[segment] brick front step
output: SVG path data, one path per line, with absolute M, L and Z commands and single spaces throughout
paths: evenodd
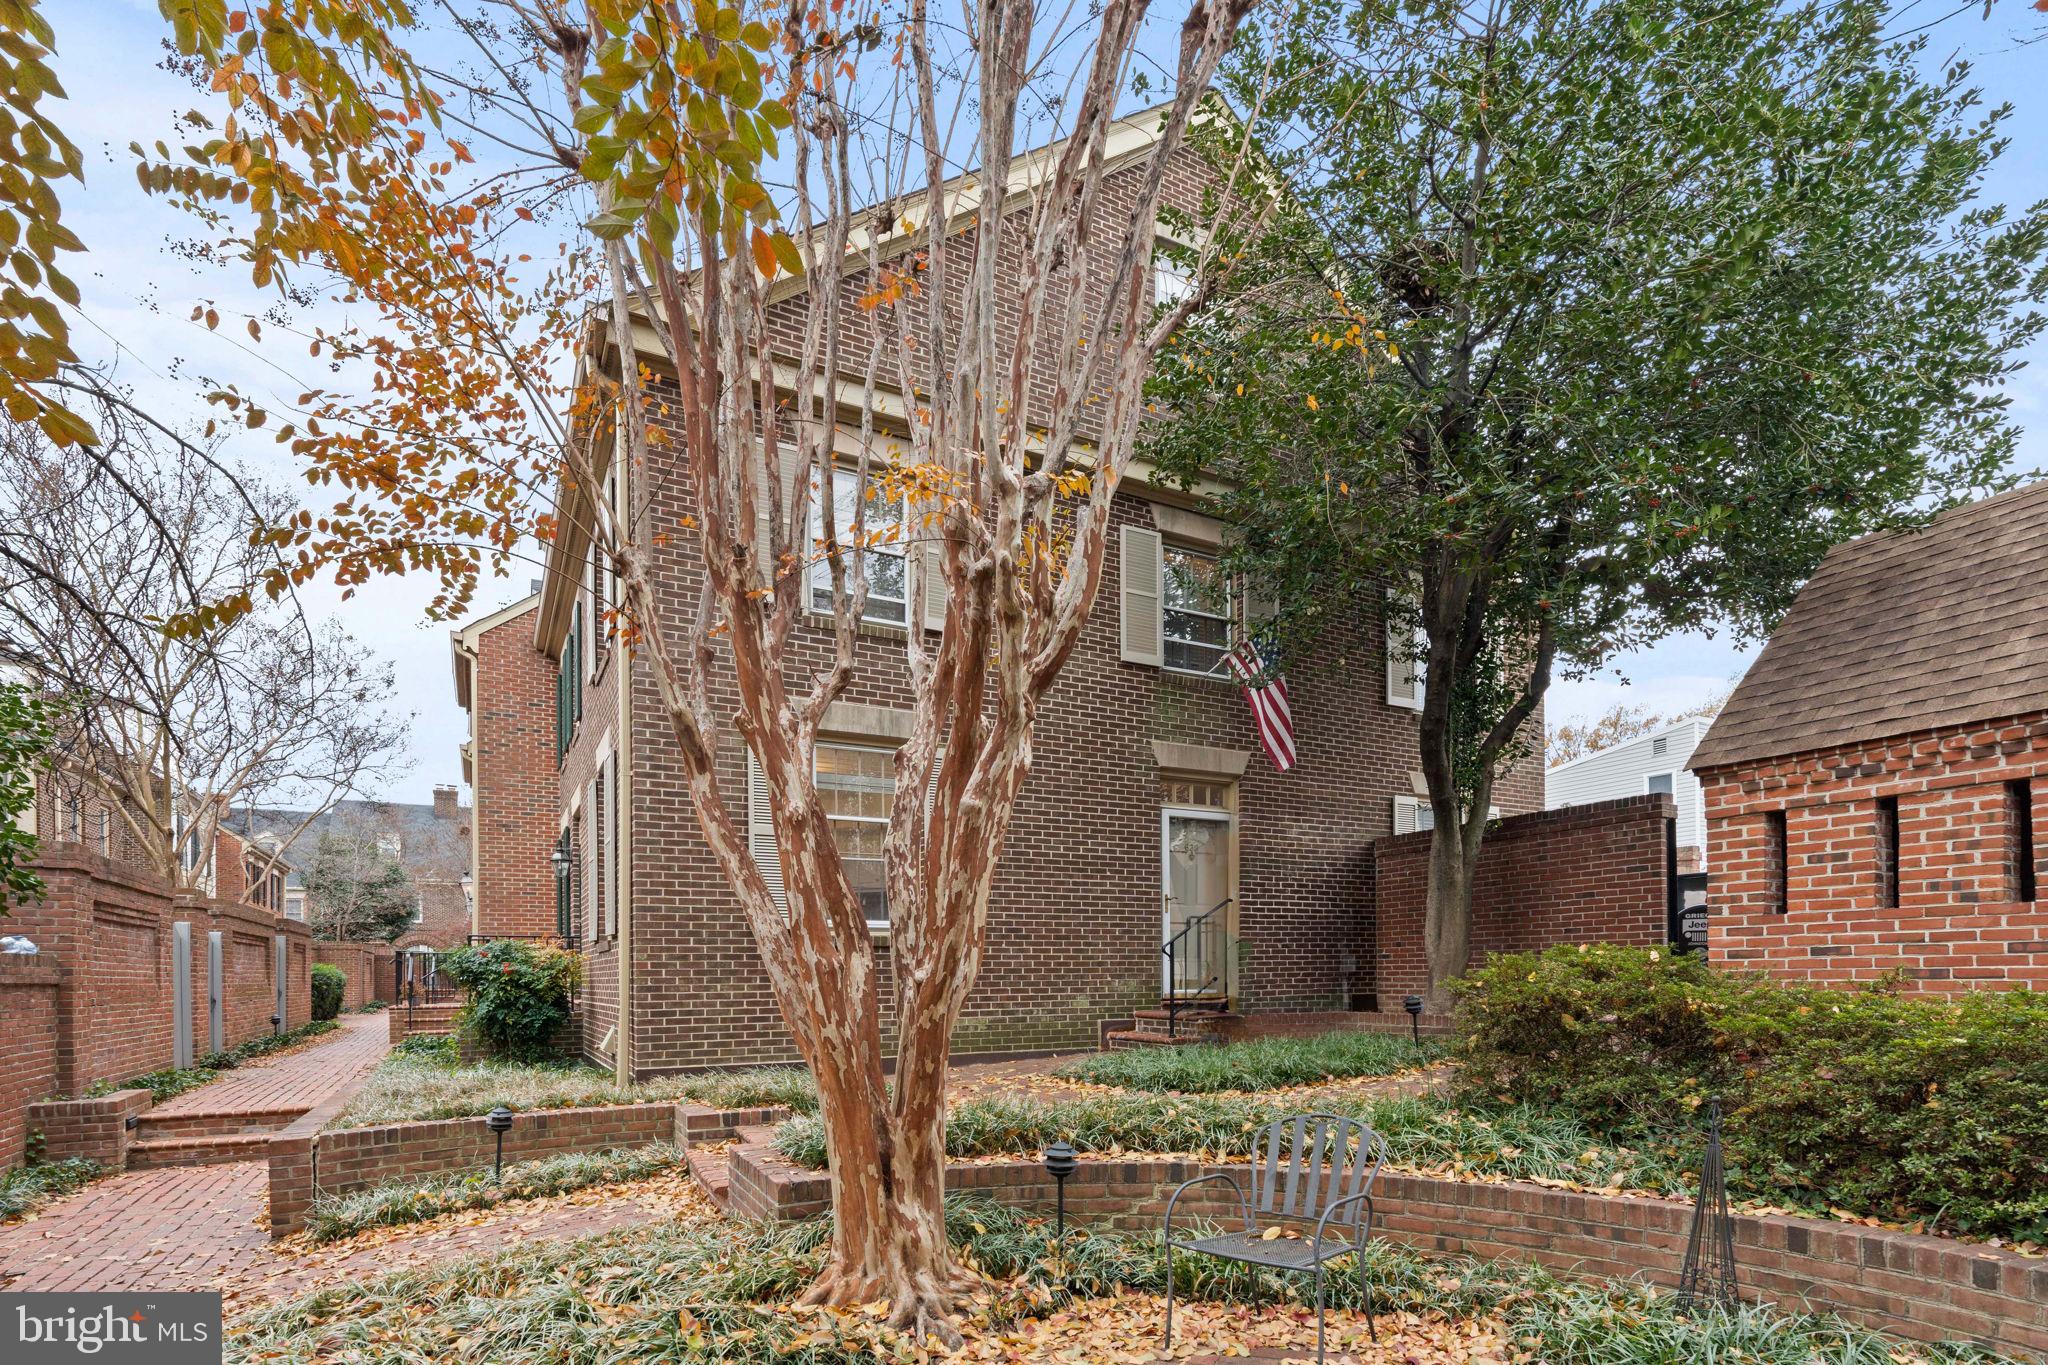
M 166 1113 L 146 1112 L 138 1117 L 135 1133 L 136 1141 L 271 1133 L 288 1126 L 309 1109 L 309 1104 L 203 1113 Z
M 1173 1047 L 1205 1044 L 1213 1041 L 1212 1037 L 1193 1031 L 1183 1032 L 1176 1036 L 1170 1036 L 1165 1033 L 1142 1030 L 1110 1031 L 1103 1037 L 1106 1050 L 1112 1051 L 1156 1047 Z
M 127 1169 L 136 1170 L 172 1166 L 200 1166 L 262 1159 L 267 1156 L 271 1134 L 265 1132 L 218 1136 L 194 1136 L 137 1140 L 128 1145 Z

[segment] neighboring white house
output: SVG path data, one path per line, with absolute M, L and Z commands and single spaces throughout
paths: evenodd
M 1551 809 L 1656 792 L 1673 794 L 1677 806 L 1676 839 L 1680 874 L 1706 870 L 1704 797 L 1700 783 L 1686 768 L 1692 753 L 1712 723 L 1707 719 L 1688 719 L 1570 761 L 1546 771 L 1546 807 Z

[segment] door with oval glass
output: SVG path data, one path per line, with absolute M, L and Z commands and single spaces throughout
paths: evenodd
M 1164 917 L 1163 990 L 1167 995 L 1182 998 L 1228 995 L 1227 951 L 1231 869 L 1231 816 L 1223 811 L 1168 807 L 1162 813 Z

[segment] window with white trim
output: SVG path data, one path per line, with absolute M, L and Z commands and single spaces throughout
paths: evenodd
M 1172 243 L 1162 239 L 1155 244 L 1151 260 L 1153 299 L 1155 305 L 1170 305 L 1179 303 L 1195 290 L 1195 280 L 1191 272 L 1171 257 L 1176 248 Z
M 861 551 L 867 574 L 867 591 L 863 619 L 897 626 L 907 622 L 907 582 L 902 524 L 902 507 L 885 498 L 870 478 L 863 536 L 866 548 Z M 858 470 L 835 470 L 833 478 L 834 528 L 842 543 L 851 544 L 852 526 L 863 494 Z M 811 609 L 829 613 L 833 608 L 831 565 L 821 557 L 811 570 Z M 811 541 L 821 555 L 824 536 L 822 509 L 814 504 L 811 511 Z M 846 565 L 850 582 L 855 566 L 850 556 Z
M 1675 794 L 1675 772 L 1663 772 L 1647 774 L 1645 778 L 1645 794 Z
M 1223 676 L 1234 633 L 1234 607 L 1232 583 L 1213 554 L 1169 544 L 1163 548 L 1163 666 L 1173 670 L 1215 676 Z
M 884 848 L 895 791 L 894 750 L 819 741 L 815 753 L 815 785 L 845 872 L 871 927 L 888 927 Z

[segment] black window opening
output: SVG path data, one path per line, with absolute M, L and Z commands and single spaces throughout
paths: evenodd
M 1881 908 L 1897 908 L 1900 904 L 1900 819 L 1898 798 L 1894 797 L 1877 798 L 1875 836 L 1877 871 L 1878 902 Z
M 1765 812 L 1765 866 L 1768 895 L 1773 913 L 1786 914 L 1789 910 L 1787 816 L 1783 810 Z
M 2032 902 L 2037 899 L 2036 856 L 2033 823 L 2032 783 L 2028 778 L 2006 783 L 2010 838 L 2010 879 L 2015 901 Z

